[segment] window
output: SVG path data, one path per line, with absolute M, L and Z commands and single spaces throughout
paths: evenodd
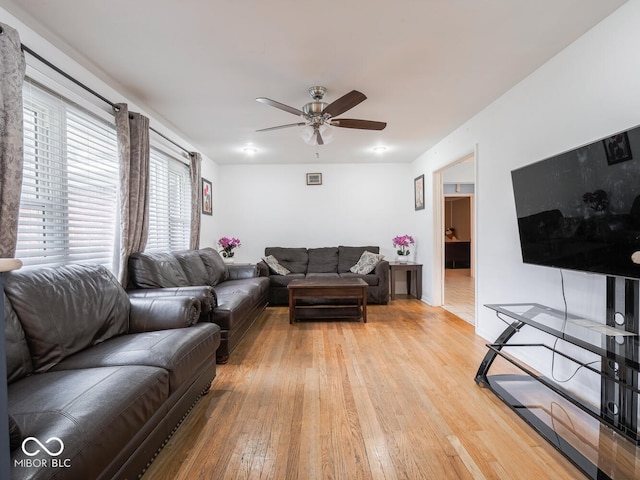
M 146 251 L 161 250 L 189 249 L 191 204 L 191 195 L 190 174 L 188 166 L 179 160 L 152 146 L 150 154 L 150 189 L 149 230 Z
M 23 88 L 24 114 L 24 159 L 22 192 L 19 219 L 16 255 L 27 265 L 82 263 L 102 264 L 113 270 L 117 224 L 119 173 L 115 127 L 84 109 L 28 80 Z

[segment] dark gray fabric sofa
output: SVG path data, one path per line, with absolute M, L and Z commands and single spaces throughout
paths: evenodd
M 265 247 L 265 257 L 274 256 L 282 266 L 288 269 L 292 273 L 285 275 L 278 275 L 271 271 L 264 261 L 257 263 L 260 275 L 269 278 L 269 305 L 288 305 L 288 284 L 295 279 L 310 277 L 361 278 L 367 282 L 367 303 L 378 304 L 387 304 L 389 300 L 389 263 L 385 260 L 380 261 L 371 273 L 363 275 L 350 272 L 351 268 L 357 263 L 364 251 L 379 254 L 379 247 L 373 246 L 340 246 L 336 247 L 306 248 L 278 247 Z
M 143 472 L 201 396 L 207 392 L 216 373 L 215 353 L 220 343 L 220 329 L 216 324 L 200 322 L 200 302 L 194 298 L 181 296 L 131 299 L 110 272 L 102 266 L 70 265 L 55 268 L 25 269 L 7 274 L 5 278 L 5 323 L 8 388 L 8 409 L 17 444 L 12 445 L 11 479 L 87 479 L 136 478 Z
M 187 250 L 168 252 L 138 253 L 132 254 L 129 259 L 129 292 L 131 296 L 178 295 L 195 295 L 202 301 L 202 311 L 203 319 L 218 324 L 221 329 L 221 343 L 217 353 L 218 363 L 226 363 L 230 354 L 247 332 L 267 304 L 269 284 L 268 279 L 259 277 L 255 265 L 229 265 L 224 262 L 218 252 L 211 247 L 198 250 Z

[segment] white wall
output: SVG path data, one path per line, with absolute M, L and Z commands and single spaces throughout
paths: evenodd
M 492 341 L 505 327 L 484 304 L 493 303 L 536 302 L 563 309 L 560 270 L 524 265 L 521 258 L 510 172 L 514 169 L 640 124 L 640 65 L 637 61 L 637 47 L 640 43 L 640 0 L 632 0 L 594 28 L 414 162 L 413 175 L 425 173 L 428 200 L 433 196 L 432 173 L 447 164 L 463 157 L 477 145 L 476 169 L 477 229 L 477 333 Z M 599 321 L 604 321 L 605 284 L 603 276 L 564 272 L 568 311 Z M 422 238 L 431 236 L 432 215 L 429 206 L 416 224 L 417 231 Z M 549 357 L 527 359 L 548 374 L 550 368 Z M 425 289 L 433 288 L 431 262 L 425 262 Z M 563 363 L 557 371 L 571 372 L 574 368 Z M 432 249 L 428 241 L 421 248 Z M 423 257 L 429 252 L 421 251 Z
M 220 181 L 214 194 L 214 218 L 220 227 L 208 230 L 202 246 L 214 246 L 220 236 L 234 236 L 242 240 L 242 246 L 236 252 L 236 262 L 257 262 L 264 254 L 264 248 L 269 246 L 312 247 L 347 245 L 378 245 L 387 258 L 394 259 L 394 253 L 391 240 L 395 235 L 414 234 L 410 213 L 413 209 L 413 179 L 409 177 L 410 165 L 377 164 L 373 165 L 352 164 L 351 165 L 319 164 L 258 166 L 254 165 L 218 166 Z M 306 173 L 323 173 L 322 186 L 306 186 Z
M 475 163 L 472 159 L 471 161 L 464 161 L 449 168 L 443 172 L 443 183 L 474 183 L 475 179 Z

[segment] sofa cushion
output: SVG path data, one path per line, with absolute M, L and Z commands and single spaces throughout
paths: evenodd
M 199 254 L 207 271 L 209 280 L 207 284 L 213 286 L 225 281 L 229 278 L 229 269 L 220 255 L 214 248 L 205 248 L 198 251 Z
M 365 281 L 368 286 L 375 287 L 380 284 L 380 277 L 374 273 L 366 274 L 367 275 L 353 273 L 349 272 L 338 274 L 342 278 L 359 278 Z
M 56 371 L 85 369 L 90 368 L 135 365 L 143 365 L 161 368 L 169 372 L 169 392 L 173 393 L 177 390 L 214 356 L 220 342 L 220 329 L 218 325 L 210 323 L 199 323 L 190 327 L 123 335 L 109 340 L 67 358 L 52 369 Z
M 336 272 L 332 273 L 308 273 L 305 278 L 339 278 L 339 274 Z
M 273 255 L 271 255 L 262 258 L 269 268 L 270 274 L 281 275 L 286 275 L 292 273 L 288 269 L 281 265 L 278 261 Z
M 7 273 L 5 290 L 13 308 L 22 325 L 36 372 L 46 371 L 67 357 L 88 347 L 127 332 L 128 328 L 129 308 L 128 296 L 117 280 L 104 266 L 82 265 L 66 265 L 54 267 L 22 270 Z
M 172 253 L 177 259 L 186 277 L 187 277 L 188 285 L 194 286 L 203 285 L 209 285 L 209 274 L 199 253 L 197 250 L 186 250 L 182 251 L 177 251 Z
M 324 247 L 322 248 L 312 248 L 308 249 L 309 262 L 308 263 L 307 273 L 337 273 L 338 265 L 338 247 Z
M 33 372 L 33 366 L 30 353 L 23 329 L 13 309 L 9 300 L 5 293 L 4 304 L 5 332 L 5 343 L 7 378 L 8 384 Z
M 44 443 L 53 437 L 59 438 L 64 444 L 64 450 L 57 458 L 64 465 L 60 468 L 39 468 L 37 477 L 29 467 L 12 467 L 12 478 L 61 478 L 90 479 L 102 478 L 102 473 L 113 459 L 123 450 L 132 452 L 136 445 L 131 442 L 153 417 L 166 414 L 165 403 L 168 397 L 168 373 L 163 369 L 145 366 L 114 367 L 50 372 L 28 376 L 13 383 L 8 393 L 8 410 L 18 424 L 24 437 L 34 437 Z M 27 456 L 19 447 L 13 454 L 12 464 L 29 459 L 51 462 L 51 457 L 42 450 L 36 456 Z M 58 442 L 45 443 L 53 450 L 59 446 Z M 27 451 L 34 452 L 38 445 L 27 445 Z
M 218 305 L 214 310 L 212 316 L 212 322 L 220 326 L 221 330 L 228 331 L 235 330 L 236 325 L 243 321 L 250 313 L 254 304 L 249 296 L 235 294 L 230 290 L 227 292 L 223 291 L 218 293 Z
M 367 251 L 364 251 L 357 263 L 352 267 L 350 268 L 350 272 L 353 273 L 365 275 L 373 271 L 377 265 L 384 257 L 384 255 Z
M 265 256 L 273 255 L 281 265 L 288 269 L 292 273 L 306 273 L 308 265 L 308 253 L 306 248 L 271 247 L 267 247 L 265 250 Z
M 188 279 L 177 258 L 171 252 L 141 252 L 131 254 L 128 261 L 129 277 L 129 288 L 161 288 L 185 286 L 189 285 Z
M 271 288 L 287 287 L 292 280 L 297 279 L 304 279 L 306 274 L 300 273 L 297 274 L 290 274 L 285 276 L 273 275 L 269 277 Z
M 368 251 L 374 253 L 379 253 L 379 247 L 371 246 L 356 247 L 348 246 L 338 246 L 338 273 L 342 273 L 349 272 L 351 268 L 358 262 L 364 251 Z
M 250 297 L 253 305 L 261 303 L 267 299 L 269 287 L 269 279 L 262 277 L 253 277 L 249 278 L 244 278 L 236 280 L 229 280 L 215 287 L 216 295 L 238 295 Z

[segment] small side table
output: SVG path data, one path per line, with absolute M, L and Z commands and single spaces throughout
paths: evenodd
M 395 300 L 395 293 L 396 273 L 400 271 L 406 271 L 407 292 L 410 296 L 411 294 L 412 275 L 415 277 L 415 289 L 416 293 L 415 295 L 417 299 L 421 299 L 422 293 L 422 264 L 411 262 L 402 263 L 398 262 L 389 262 L 391 289 L 391 300 Z

